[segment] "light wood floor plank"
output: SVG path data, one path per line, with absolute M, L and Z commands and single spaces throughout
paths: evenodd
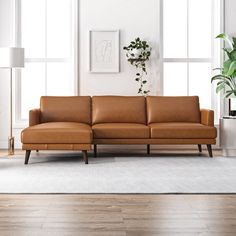
M 113 235 L 122 236 L 157 235 L 184 236 L 199 235 L 207 236 L 212 235 L 229 236 L 236 235 L 236 195 L 85 195 L 48 195 L 0 194 L 0 235 L 51 235 L 49 236 L 57 235 L 108 236 Z

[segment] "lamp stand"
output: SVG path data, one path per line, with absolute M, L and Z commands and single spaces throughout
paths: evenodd
M 14 155 L 14 139 L 12 129 L 12 109 L 13 105 L 12 92 L 12 68 L 10 68 L 10 136 L 8 138 L 8 155 Z
M 14 155 L 14 137 L 8 137 L 8 155 Z

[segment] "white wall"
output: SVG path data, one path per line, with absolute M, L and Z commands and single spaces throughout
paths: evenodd
M 159 73 L 158 68 L 158 57 L 157 53 L 158 49 L 159 23 L 159 0 L 150 0 L 146 1 L 140 0 L 81 0 L 79 7 L 80 20 L 79 24 L 80 28 L 80 34 L 79 38 L 80 48 L 80 61 L 79 74 L 80 78 L 79 89 L 81 95 L 102 95 L 106 94 L 123 95 L 137 95 L 138 85 L 135 79 L 136 70 L 126 60 L 124 52 L 122 48 L 127 45 L 136 37 L 140 37 L 148 41 L 153 49 L 150 64 L 149 62 L 148 76 L 150 78 L 150 89 L 153 94 L 157 94 Z M 89 44 L 89 30 L 99 30 L 102 29 L 109 30 L 120 29 L 120 73 L 114 74 L 90 74 L 88 68 Z
M 79 77 L 80 75 L 79 90 L 81 95 L 89 94 L 90 95 L 111 94 L 132 95 L 136 95 L 138 85 L 134 80 L 135 70 L 127 62 L 122 49 L 123 46 L 128 44 L 132 39 L 138 36 L 143 38 L 150 42 L 153 49 L 153 55 L 150 63 L 149 74 L 151 81 L 150 88 L 153 94 L 158 94 L 159 81 L 158 60 L 158 56 L 159 16 L 159 0 L 150 0 L 146 1 L 140 0 L 79 0 L 79 35 L 80 52 L 79 63 Z M 121 61 L 121 72 L 117 74 L 90 74 L 88 71 L 88 29 L 120 29 L 120 41 L 121 51 L 120 55 Z M 9 122 L 9 75 L 7 71 L 0 69 L 0 148 L 7 148 L 7 142 Z M 13 33 L 13 0 L 0 0 L 0 47 L 14 46 Z M 227 33 L 236 35 L 236 0 L 225 0 L 225 28 Z M 20 130 L 15 129 L 15 136 L 18 141 L 18 147 L 20 147 L 19 139 L 20 135 Z
M 236 36 L 236 0 L 225 0 L 225 30 L 228 34 Z

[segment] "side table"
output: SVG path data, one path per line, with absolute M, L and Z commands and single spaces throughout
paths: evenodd
M 220 120 L 220 146 L 222 147 L 223 155 L 224 156 L 236 156 L 236 119 L 234 118 L 223 118 L 221 119 Z

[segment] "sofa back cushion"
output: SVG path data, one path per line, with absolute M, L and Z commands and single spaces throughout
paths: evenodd
M 137 123 L 146 124 L 146 102 L 144 97 L 140 96 L 134 96 L 136 97 L 128 96 L 93 96 L 92 99 L 92 124 L 103 123 Z
M 91 124 L 91 97 L 87 96 L 60 97 L 52 96 L 42 96 L 40 101 L 41 117 L 40 119 L 41 123 L 50 122 L 77 122 L 82 123 Z
M 147 99 L 147 115 L 148 123 L 171 122 L 187 122 L 200 123 L 200 117 L 199 98 L 196 96 L 181 96 L 177 97 L 157 96 L 148 96 Z

